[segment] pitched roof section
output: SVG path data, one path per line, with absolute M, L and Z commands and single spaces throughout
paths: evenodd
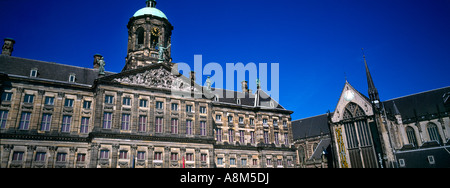
M 218 96 L 218 102 L 223 103 L 225 103 L 235 105 L 239 105 L 251 107 L 254 107 L 269 108 L 281 110 L 286 110 L 285 108 L 281 106 L 278 102 L 272 99 L 267 93 L 262 90 L 258 90 L 254 93 L 247 93 L 216 88 L 212 88 L 212 93 Z M 272 104 L 273 106 L 270 105 Z
M 302 139 L 323 135 L 330 134 L 330 132 L 328 124 L 328 118 L 327 114 L 317 116 L 303 119 L 292 121 L 292 125 L 293 135 L 294 140 Z
M 49 62 L 28 59 L 15 57 L 11 56 L 6 56 L 0 55 L 0 71 L 9 75 L 13 75 L 27 77 L 31 79 L 45 79 L 54 81 L 67 82 L 69 81 L 69 76 L 74 73 L 76 77 L 75 83 L 89 85 L 93 85 L 96 78 L 98 78 L 98 70 L 67 65 Z M 38 69 L 38 74 L 36 78 L 30 77 L 31 69 Z M 110 72 L 106 72 L 106 76 L 114 74 Z
M 394 99 L 388 100 L 383 102 L 385 107 L 387 115 L 395 115 L 396 112 L 394 106 L 394 102 L 404 122 L 416 121 L 417 120 L 421 121 L 422 119 L 431 118 L 427 116 L 431 116 L 444 113 L 445 113 L 444 98 L 443 98 L 446 93 L 450 92 L 450 86 L 442 88 L 433 90 L 419 93 Z

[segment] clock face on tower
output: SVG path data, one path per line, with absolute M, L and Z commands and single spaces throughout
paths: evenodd
M 157 36 L 161 35 L 160 34 L 160 29 L 156 27 L 155 26 L 152 30 L 152 35 Z
M 344 95 L 344 99 L 349 102 L 353 100 L 355 96 L 355 93 L 353 91 L 349 90 L 345 92 Z

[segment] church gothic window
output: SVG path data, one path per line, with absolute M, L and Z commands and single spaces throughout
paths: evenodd
M 373 146 L 372 137 L 367 118 L 365 118 L 366 115 L 361 107 L 354 103 L 350 103 L 345 107 L 344 118 L 344 127 L 347 140 L 348 151 L 350 159 L 350 162 L 353 168 L 373 168 L 377 167 L 377 163 Z
M 441 138 L 439 133 L 438 128 L 435 123 L 429 123 L 427 126 L 427 130 L 431 141 L 437 141 L 440 145 L 441 141 Z
M 407 128 L 406 126 L 406 132 L 408 140 L 409 143 L 415 145 L 413 146 L 417 146 L 417 141 L 414 129 L 412 127 L 408 126 Z

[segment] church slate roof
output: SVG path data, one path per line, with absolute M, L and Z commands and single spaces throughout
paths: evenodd
M 327 114 L 323 114 L 323 115 L 316 116 L 308 118 L 292 121 L 292 125 L 293 137 L 294 140 L 302 139 L 306 139 L 306 138 L 330 134 L 330 132 L 328 124 L 328 118 Z
M 68 84 L 70 74 L 76 74 L 76 80 L 74 84 L 80 84 L 92 86 L 94 82 L 98 77 L 98 70 L 67 65 L 49 62 L 28 59 L 10 56 L 0 55 L 0 72 L 7 74 L 11 76 L 19 76 L 26 77 L 30 79 L 37 79 L 54 81 L 65 82 Z M 38 75 L 36 78 L 30 77 L 30 73 L 32 69 L 38 69 Z M 116 74 L 111 72 L 106 72 L 106 76 Z
M 413 122 L 426 120 L 431 119 L 436 119 L 439 115 L 444 116 L 449 116 L 448 112 L 446 112 L 444 104 L 444 95 L 450 91 L 450 86 L 442 88 L 401 97 L 389 100 L 383 102 L 387 115 L 392 117 L 395 113 L 394 102 L 401 116 L 404 123 L 409 123 Z

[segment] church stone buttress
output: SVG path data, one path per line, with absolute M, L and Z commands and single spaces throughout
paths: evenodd
M 162 62 L 161 58 L 165 64 L 171 62 L 171 36 L 173 27 L 163 12 L 157 9 L 155 0 L 147 0 L 146 2 L 147 6 L 137 11 L 130 20 L 127 26 L 128 30 L 128 46 L 127 51 L 126 64 L 123 70 L 124 71 L 130 70 Z M 160 50 L 161 46 L 168 49 Z

